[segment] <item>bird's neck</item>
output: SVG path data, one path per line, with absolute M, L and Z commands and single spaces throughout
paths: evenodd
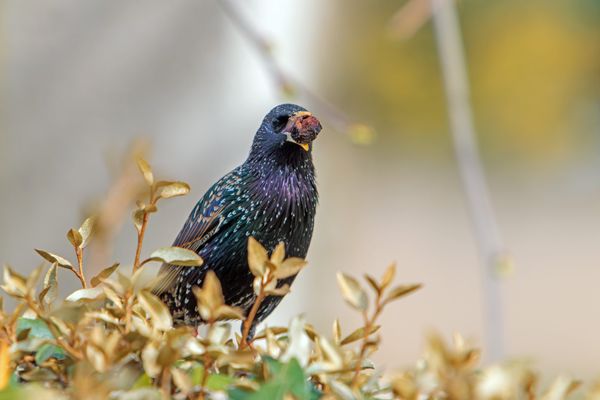
M 245 165 L 247 169 L 251 191 L 264 194 L 280 194 L 291 200 L 300 199 L 306 196 L 316 196 L 316 186 L 314 166 L 309 152 L 299 152 L 295 148 L 293 153 L 275 156 L 272 155 L 258 158 L 249 158 Z

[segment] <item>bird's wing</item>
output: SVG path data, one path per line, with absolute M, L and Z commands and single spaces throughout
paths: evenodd
M 238 196 L 240 179 L 239 171 L 236 169 L 217 182 L 203 197 L 195 206 L 175 240 L 173 246 L 181 247 L 192 250 L 199 254 L 201 247 L 214 236 L 225 219 L 228 207 L 232 203 L 232 199 Z M 156 284 L 152 291 L 159 294 L 168 290 L 172 286 L 176 279 L 182 268 L 188 268 L 164 264 L 160 269 Z

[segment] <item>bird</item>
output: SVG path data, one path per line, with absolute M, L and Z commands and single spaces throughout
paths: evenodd
M 239 307 L 247 315 L 256 299 L 252 284 L 254 278 L 248 266 L 248 240 L 252 236 L 271 253 L 280 242 L 284 243 L 287 256 L 306 258 L 312 238 L 316 211 L 319 198 L 312 155 L 313 143 L 322 129 L 321 123 L 313 114 L 302 107 L 294 104 L 281 104 L 270 110 L 264 118 L 254 137 L 249 154 L 245 162 L 218 180 L 203 196 L 192 210 L 172 245 L 195 251 L 205 261 L 201 267 L 191 268 L 164 264 L 159 270 L 159 279 L 154 291 L 169 308 L 175 325 L 199 326 L 204 322 L 199 314 L 193 288 L 201 286 L 209 270 L 213 270 L 221 284 L 225 303 L 230 306 Z M 256 326 L 276 308 L 283 297 L 270 295 L 261 303 L 251 327 L 249 338 L 253 335 Z M 297 275 L 278 281 L 278 286 L 291 285 Z

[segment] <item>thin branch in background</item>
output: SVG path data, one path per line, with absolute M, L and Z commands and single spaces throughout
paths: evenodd
M 507 263 L 507 253 L 495 217 L 482 164 L 479 155 L 469 96 L 469 89 L 464 52 L 455 2 L 451 0 L 431 0 L 432 16 L 444 81 L 453 143 L 462 183 L 481 256 L 485 267 L 482 274 L 485 306 L 485 325 L 490 359 L 495 360 L 502 358 L 504 351 L 504 321 L 502 299 L 501 282 L 498 275 L 499 267 Z
M 94 240 L 90 243 L 88 269 L 94 274 L 109 265 L 112 255 L 115 236 L 120 232 L 124 222 L 128 219 L 132 206 L 137 198 L 141 196 L 146 188 L 139 176 L 139 171 L 134 161 L 136 157 L 148 151 L 149 144 L 142 140 L 136 140 L 132 144 L 115 169 L 112 183 L 104 197 L 84 213 L 88 215 L 97 215 L 94 231 Z
M 289 96 L 294 95 L 304 100 L 312 106 L 318 113 L 324 117 L 332 128 L 338 132 L 347 133 L 356 144 L 368 144 L 373 141 L 375 133 L 372 128 L 351 118 L 334 105 L 313 92 L 291 75 L 286 72 L 274 55 L 272 41 L 259 31 L 241 11 L 238 3 L 234 0 L 217 0 L 217 3 L 221 6 L 225 13 L 254 48 L 264 64 L 266 69 L 277 87 L 282 93 Z

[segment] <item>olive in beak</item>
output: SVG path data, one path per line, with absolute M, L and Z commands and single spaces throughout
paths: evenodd
M 286 140 L 300 146 L 306 151 L 310 151 L 310 144 L 315 140 L 322 128 L 322 127 L 318 119 L 309 112 L 302 111 L 293 114 L 289 119 L 283 131 L 288 136 Z

